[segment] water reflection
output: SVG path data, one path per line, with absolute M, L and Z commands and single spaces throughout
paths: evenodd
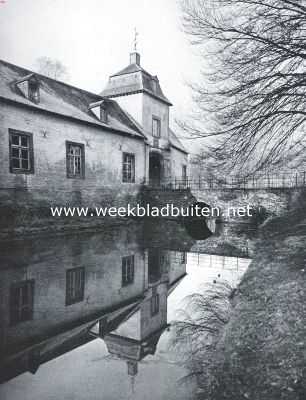
M 194 242 L 178 225 L 168 223 L 166 231 L 164 226 L 132 225 L 113 229 L 104 233 L 13 241 L 0 244 L 1 285 L 0 290 L 0 379 L 3 384 L 0 388 L 0 394 L 2 399 L 65 398 L 83 399 L 86 394 L 82 385 L 91 382 L 90 398 L 97 398 L 116 399 L 136 398 L 143 399 L 189 399 L 192 395 L 192 387 L 177 387 L 177 381 L 187 373 L 176 353 L 170 347 L 171 323 L 183 297 L 196 290 L 200 282 L 216 279 L 221 270 L 218 264 L 213 269 L 214 261 L 202 255 L 188 253 Z M 55 385 L 49 386 L 51 376 Z

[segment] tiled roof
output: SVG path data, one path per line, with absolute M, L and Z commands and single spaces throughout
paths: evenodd
M 176 148 L 187 154 L 188 154 L 188 152 L 183 145 L 174 132 L 169 128 L 169 136 L 171 145 Z
M 33 103 L 20 92 L 16 83 L 20 82 L 29 77 L 33 72 L 15 65 L 0 60 L 0 98 L 15 102 L 27 106 L 29 106 L 38 110 L 50 112 L 64 117 L 68 117 L 97 126 L 121 133 L 143 138 L 144 136 L 137 126 L 133 122 L 130 118 L 119 106 L 114 100 L 107 100 L 108 122 L 107 124 L 101 122 L 89 108 L 90 104 L 103 100 L 102 96 L 75 87 L 39 74 L 34 75 L 39 79 L 40 87 L 40 100 L 38 104 Z
M 129 65 L 120 71 L 112 75 L 111 76 L 111 77 L 118 76 L 126 74 L 134 73 L 135 72 L 142 71 L 149 75 L 142 67 L 134 63 Z
M 146 71 L 138 64 L 130 64 L 125 68 L 117 73 L 111 76 L 108 83 L 106 87 L 102 92 L 101 95 L 107 97 L 115 97 L 134 93 L 139 92 L 145 92 L 150 95 L 169 105 L 173 105 L 171 103 L 163 93 L 161 88 L 157 77 L 150 74 Z

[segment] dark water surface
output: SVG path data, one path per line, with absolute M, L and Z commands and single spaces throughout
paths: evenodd
M 186 296 L 201 291 L 204 284 L 223 279 L 235 286 L 248 266 L 250 259 L 245 257 L 234 257 L 230 254 L 209 254 L 193 250 L 201 247 L 178 225 L 169 223 L 165 226 L 157 224 L 151 226 L 135 224 L 98 233 L 12 241 L 0 243 L 0 383 L 0 396 L 1 400 L 70 399 L 157 399 L 192 399 L 195 387 L 192 383 L 180 385 L 179 380 L 188 374 L 178 352 L 172 345 L 173 332 L 171 322 L 180 317 L 178 311 L 186 307 Z

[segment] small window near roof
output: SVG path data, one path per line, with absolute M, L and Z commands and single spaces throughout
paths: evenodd
M 108 114 L 106 108 L 106 107 L 101 105 L 100 108 L 100 118 L 101 122 L 106 123 L 108 122 Z
M 38 104 L 40 100 L 39 85 L 38 81 L 34 80 L 29 80 L 28 85 L 28 96 L 29 100 L 37 104 Z
M 39 80 L 36 75 L 32 73 L 16 81 L 15 82 L 16 87 L 21 94 L 29 100 L 34 103 L 38 104 L 40 101 L 40 84 Z

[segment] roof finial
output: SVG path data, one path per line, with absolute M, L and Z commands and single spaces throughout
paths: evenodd
M 134 29 L 134 51 L 137 52 L 137 46 L 138 42 L 137 41 L 137 37 L 139 34 L 137 31 L 136 26 Z

